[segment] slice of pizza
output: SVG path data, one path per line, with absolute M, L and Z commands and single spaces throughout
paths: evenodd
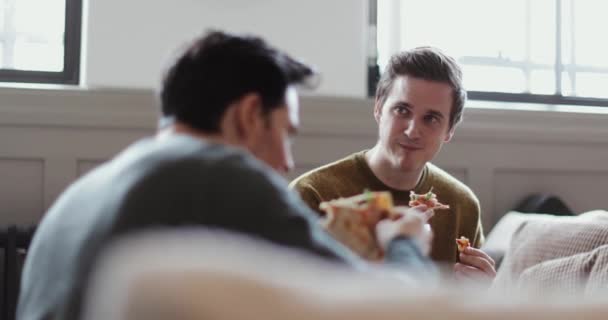
M 430 209 L 434 210 L 445 209 L 450 209 L 449 205 L 443 204 L 438 201 L 436 194 L 432 192 L 432 187 L 427 193 L 423 194 L 417 194 L 413 191 L 410 191 L 410 200 L 408 206 L 413 207 L 420 205 L 426 205 Z
M 470 247 L 470 243 L 469 239 L 463 236 L 459 237 L 461 238 L 456 239 L 456 243 L 458 248 L 458 252 L 462 252 L 466 249 L 464 248 Z
M 393 207 L 393 202 L 392 195 L 388 192 L 371 192 L 367 191 L 362 194 L 356 196 L 345 198 L 341 198 L 321 203 L 320 208 L 326 212 L 325 218 L 321 221 L 322 225 L 328 232 L 332 236 L 362 257 L 369 260 L 381 260 L 384 255 L 383 251 L 376 241 L 375 226 L 380 220 L 393 217 L 394 213 L 391 211 Z

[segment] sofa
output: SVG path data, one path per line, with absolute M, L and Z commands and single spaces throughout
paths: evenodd
M 601 210 L 595 210 L 575 216 L 559 216 L 513 212 L 506 214 L 493 229 L 484 248 L 494 252 L 504 251 L 505 255 L 493 285 L 494 290 L 505 293 L 528 291 L 538 294 L 566 293 L 578 296 L 587 296 L 594 295 L 608 288 L 608 212 Z
M 318 259 L 303 252 L 297 252 L 244 236 L 212 230 L 166 231 L 142 234 L 117 243 L 105 252 L 98 266 L 85 300 L 85 319 L 93 320 L 110 319 L 152 320 L 159 319 L 347 319 L 351 320 L 366 319 L 519 319 L 605 319 L 608 315 L 608 296 L 599 290 L 584 296 L 573 295 L 574 291 L 565 291 L 547 295 L 522 288 L 521 282 L 544 273 L 534 268 L 543 263 L 566 257 L 553 251 L 534 261 L 517 257 L 526 236 L 532 242 L 531 234 L 552 233 L 554 229 L 538 227 L 525 230 L 536 223 L 527 221 L 516 227 L 509 240 L 522 245 L 508 249 L 497 279 L 498 284 L 489 289 L 450 283 L 430 283 L 413 275 L 406 276 L 396 272 L 381 272 L 373 268 L 366 272 L 359 272 Z M 604 262 L 603 250 L 593 257 L 594 265 Z M 571 248 L 567 254 L 573 256 L 584 252 Z M 548 279 L 539 279 L 539 285 L 547 284 Z M 591 272 L 606 273 L 591 266 Z M 546 265 L 548 269 L 556 270 L 554 265 Z M 546 217 L 535 217 L 541 219 L 554 220 Z

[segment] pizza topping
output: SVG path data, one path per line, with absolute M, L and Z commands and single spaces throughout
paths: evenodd
M 459 252 L 462 252 L 466 249 L 464 248 L 470 247 L 470 243 L 469 239 L 463 236 L 459 237 L 461 238 L 456 239 L 456 242 L 458 249 Z
M 422 205 L 426 205 L 430 209 L 434 210 L 443 209 L 450 209 L 449 205 L 446 205 L 439 202 L 435 193 L 432 192 L 432 187 L 427 193 L 423 194 L 417 194 L 413 191 L 410 192 L 410 201 L 408 205 L 411 207 Z

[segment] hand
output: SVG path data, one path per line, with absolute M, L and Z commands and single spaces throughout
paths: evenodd
M 411 208 L 405 207 L 396 207 L 400 216 L 396 219 L 386 219 L 379 221 L 376 225 L 376 235 L 378 242 L 383 249 L 386 250 L 390 242 L 397 237 L 401 236 L 405 236 L 410 238 L 417 242 L 422 252 L 426 255 L 430 252 L 433 236 L 432 231 L 427 222 L 433 216 L 433 212 L 423 205 Z
M 434 210 L 429 208 L 425 205 L 420 205 L 413 207 L 401 206 L 397 206 L 393 208 L 393 220 L 396 220 L 408 214 L 408 212 L 413 212 L 417 214 L 421 214 L 426 224 L 434 215 Z
M 496 277 L 495 262 L 491 257 L 481 250 L 471 247 L 467 247 L 463 252 L 459 254 L 459 262 L 454 265 L 454 271 L 457 278 L 462 279 L 470 279 L 478 281 L 485 281 L 490 282 Z

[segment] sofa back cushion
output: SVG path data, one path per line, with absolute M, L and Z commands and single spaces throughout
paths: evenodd
M 596 270 L 592 277 L 597 280 L 601 280 L 606 276 L 600 270 L 606 270 L 604 265 L 607 260 L 608 249 L 603 246 L 608 245 L 608 211 L 592 211 L 578 216 L 570 217 L 547 217 L 523 222 L 513 236 L 502 265 L 499 270 L 493 286 L 495 290 L 509 291 L 516 288 L 526 287 L 532 290 L 555 287 L 576 292 L 585 288 L 593 270 Z

